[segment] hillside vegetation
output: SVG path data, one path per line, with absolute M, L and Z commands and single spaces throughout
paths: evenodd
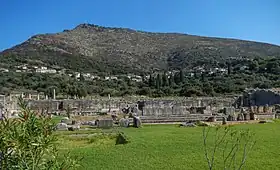
M 270 56 L 280 56 L 280 47 L 275 45 L 246 41 L 230 39 L 203 37 L 183 34 L 169 33 L 154 33 L 144 32 L 121 28 L 109 28 L 88 24 L 82 24 L 71 30 L 66 30 L 60 33 L 52 34 L 35 35 L 23 43 L 5 51 L 0 54 L 0 62 L 10 65 L 21 63 L 36 63 L 40 65 L 55 66 L 86 72 L 104 72 L 113 74 L 126 73 L 130 72 L 138 74 L 144 72 L 149 73 L 153 70 L 163 70 L 186 69 L 203 63 L 212 66 L 231 59 L 240 59 L 244 58 L 249 59 Z
M 61 33 L 37 35 L 33 36 L 25 42 L 0 53 L 0 86 L 0 93 L 6 94 L 16 90 L 30 90 L 50 95 L 55 87 L 57 93 L 67 96 L 105 95 L 109 94 L 113 96 L 136 95 L 147 95 L 152 97 L 173 96 L 210 96 L 239 93 L 246 88 L 263 88 L 280 87 L 280 81 L 279 77 L 280 71 L 280 47 L 275 45 L 248 41 L 220 38 L 214 38 L 172 33 L 151 33 L 122 28 L 109 28 L 88 24 L 81 24 L 71 30 L 65 30 Z M 46 67 L 58 72 L 53 74 L 37 72 L 36 69 L 17 70 L 26 66 L 36 68 Z M 136 80 L 128 74 L 136 76 Z

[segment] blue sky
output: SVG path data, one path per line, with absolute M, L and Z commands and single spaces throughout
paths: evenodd
M 105 26 L 124 27 L 147 31 L 164 32 L 177 32 L 198 35 L 235 38 L 258 41 L 276 44 L 280 45 L 280 0 L 47 0 L 43 1 L 39 0 L 0 0 L 0 51 L 25 41 L 33 35 L 41 33 L 51 33 L 63 31 L 65 29 L 70 29 L 81 23 L 90 23 Z

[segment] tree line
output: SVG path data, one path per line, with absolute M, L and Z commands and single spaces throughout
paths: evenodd
M 215 73 L 211 74 L 200 72 L 195 72 L 192 76 L 188 74 L 187 70 L 182 69 L 173 74 L 168 74 L 167 71 L 163 72 L 153 73 L 148 74 L 142 73 L 142 82 L 137 82 L 132 80 L 125 76 L 121 77 L 117 80 L 107 80 L 103 79 L 97 80 L 87 80 L 82 76 L 78 80 L 74 77 L 70 77 L 66 75 L 52 74 L 26 73 L 15 73 L 17 72 L 0 73 L 0 93 L 5 94 L 15 91 L 27 91 L 41 92 L 51 97 L 54 88 L 58 94 L 67 97 L 76 97 L 80 98 L 90 95 L 95 95 L 106 96 L 109 94 L 112 96 L 139 95 L 143 95 L 153 97 L 176 96 L 215 96 L 227 94 L 235 94 L 240 93 L 246 88 L 263 88 L 280 87 L 280 80 L 278 75 L 280 74 L 280 59 L 276 58 L 268 58 L 266 59 L 259 59 L 239 61 L 232 61 L 224 64 L 227 70 L 225 74 L 219 74 Z M 241 70 L 242 66 L 247 66 L 242 69 Z

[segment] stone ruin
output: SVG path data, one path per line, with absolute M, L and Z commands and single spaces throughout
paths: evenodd
M 247 89 L 242 93 L 244 94 L 240 95 L 236 100 L 235 99 L 234 106 L 238 108 L 242 107 L 261 106 L 267 106 L 265 105 L 272 106 L 278 104 L 280 104 L 280 89 Z
M 28 103 L 29 107 L 39 113 L 46 114 L 50 114 L 65 115 L 67 108 L 71 108 L 71 113 L 74 115 L 88 116 L 97 115 L 104 115 L 109 114 L 115 117 L 113 121 L 118 118 L 118 114 L 131 114 L 130 117 L 134 116 L 138 116 L 143 123 L 150 122 L 172 122 L 192 120 L 207 120 L 213 116 L 218 120 L 222 121 L 224 116 L 229 121 L 244 120 L 257 119 L 276 118 L 274 104 L 279 103 L 280 105 L 280 98 L 277 92 L 270 90 L 246 90 L 243 95 L 237 98 L 231 97 L 227 98 L 223 97 L 197 97 L 181 98 L 183 97 L 164 99 L 140 98 L 105 98 L 83 99 L 56 99 L 44 98 L 36 96 L 25 95 L 25 99 Z M 20 95 L 9 96 L 5 96 L 0 101 L 4 107 L 4 109 L 8 111 L 9 115 L 16 115 L 19 111 L 16 98 L 20 96 Z M 280 106 L 279 108 L 279 115 L 280 113 Z
M 71 113 L 75 115 L 88 116 L 90 115 L 115 114 L 132 112 L 135 116 L 139 116 L 145 123 L 145 119 L 170 119 L 170 121 L 173 119 L 178 121 L 186 118 L 193 119 L 204 119 L 204 117 L 208 117 L 217 112 L 218 110 L 231 106 L 234 98 L 216 98 L 212 97 L 190 98 L 180 98 L 162 99 L 140 98 L 131 98 L 127 99 L 123 98 L 96 98 L 91 100 L 87 99 L 63 99 L 59 100 L 55 99 L 30 97 L 30 95 L 24 95 L 28 97 L 24 98 L 31 109 L 43 114 L 50 114 L 65 115 L 67 108 L 71 108 Z M 17 99 L 21 94 L 13 96 L 7 97 L 6 103 L 8 103 L 7 107 L 11 115 L 20 111 L 17 105 Z
M 147 100 L 138 102 L 139 114 L 144 123 L 149 120 L 160 121 L 173 122 L 185 120 L 207 120 L 215 115 L 216 117 L 220 117 L 222 120 L 221 114 L 218 114 L 219 110 L 223 109 L 225 107 L 230 107 L 233 101 L 219 98 L 186 98 L 183 100 Z
M 277 116 L 276 110 L 275 107 L 280 104 L 280 89 L 246 89 L 242 95 L 237 98 L 237 99 L 234 103 L 235 107 L 240 109 L 242 110 L 245 117 L 243 118 L 246 120 L 272 119 L 276 118 Z
M 96 119 L 96 124 L 98 128 L 109 128 L 113 127 L 113 120 L 111 119 L 98 119 L 97 121 Z

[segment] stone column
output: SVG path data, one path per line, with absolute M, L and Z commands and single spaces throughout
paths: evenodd
M 266 104 L 263 109 L 264 114 L 265 113 L 268 113 L 269 111 L 269 106 Z
M 56 91 L 57 90 L 53 89 L 53 100 L 56 100 Z
M 4 109 L 4 107 L 0 106 L 0 120 L 4 120 L 3 119 L 5 115 L 3 114 L 5 114 Z M 7 112 L 7 118 L 9 118 L 9 112 Z
M 244 103 L 244 101 L 243 96 L 240 96 L 240 107 L 243 107 Z
M 201 101 L 202 100 L 198 99 L 198 107 L 201 107 Z
M 56 110 L 59 110 L 59 104 L 61 103 L 57 102 L 56 103 Z
M 257 110 L 259 110 L 256 112 L 260 113 L 263 113 L 264 111 L 264 110 L 263 106 L 258 106 Z

